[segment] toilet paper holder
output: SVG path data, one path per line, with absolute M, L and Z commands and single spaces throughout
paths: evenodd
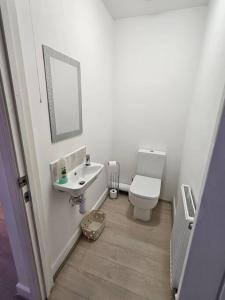
M 119 162 L 115 161 L 109 161 L 107 165 L 108 173 L 108 189 L 110 198 L 114 199 L 118 198 L 119 194 L 119 186 L 120 170 L 120 166 Z M 112 189 L 117 191 L 117 193 L 116 197 L 111 197 L 112 193 L 110 195 L 110 190 L 112 190 Z

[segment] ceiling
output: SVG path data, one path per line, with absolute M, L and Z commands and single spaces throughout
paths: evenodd
M 207 5 L 209 1 L 207 0 L 103 0 L 108 10 L 114 19 L 118 19 L 130 17 L 134 17 L 138 16 L 158 13 L 166 11 L 173 10 L 188 8 L 203 5 Z

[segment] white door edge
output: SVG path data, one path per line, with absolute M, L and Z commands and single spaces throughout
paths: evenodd
M 32 196 L 32 202 L 37 233 L 44 276 L 44 282 L 41 288 L 45 289 L 48 297 L 53 286 L 53 275 L 51 271 L 47 247 L 48 241 L 44 226 L 44 216 L 42 204 L 39 200 L 41 197 L 41 193 L 39 175 L 34 139 L 32 129 L 32 124 L 26 83 L 25 78 L 25 74 L 22 55 L 18 26 L 17 17 L 14 0 L 0 0 L 2 19 L 7 47 L 12 79 L 14 90 L 16 106 L 18 114 L 19 123 L 21 130 L 22 139 L 30 188 Z

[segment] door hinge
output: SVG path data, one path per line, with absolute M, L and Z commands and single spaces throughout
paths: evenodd
M 19 177 L 18 180 L 18 184 L 20 188 L 21 188 L 27 185 L 28 184 L 28 180 L 26 174 L 25 176 Z
M 28 191 L 24 193 L 24 199 L 25 203 L 27 203 L 31 201 L 31 193 Z
M 191 230 L 192 230 L 193 226 L 193 222 L 190 222 L 188 226 L 188 229 Z

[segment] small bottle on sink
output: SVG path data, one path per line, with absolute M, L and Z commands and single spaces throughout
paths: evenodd
M 66 168 L 66 164 L 65 159 L 61 158 L 59 163 L 60 171 L 58 183 L 60 184 L 64 184 L 68 182 L 67 172 Z

